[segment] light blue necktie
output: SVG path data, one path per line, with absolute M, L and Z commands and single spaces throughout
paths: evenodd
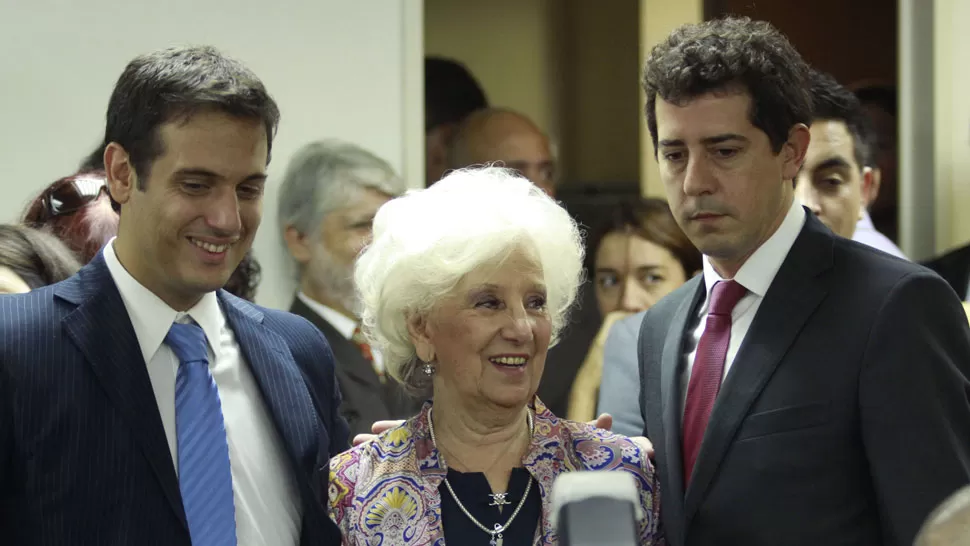
M 203 329 L 195 324 L 174 323 L 164 339 L 180 360 L 176 381 L 175 401 L 180 490 L 192 542 L 196 546 L 236 546 L 237 540 L 231 470 L 226 432 L 217 386 L 209 370 L 206 339 Z

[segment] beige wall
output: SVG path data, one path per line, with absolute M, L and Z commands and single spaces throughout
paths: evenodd
M 451 57 L 464 62 L 484 87 L 490 103 L 520 111 L 534 120 L 551 138 L 558 148 L 563 181 L 606 188 L 617 185 L 635 187 L 639 179 L 638 80 L 639 72 L 637 2 L 629 0 L 594 2 L 587 0 L 498 0 L 485 3 L 478 0 L 425 0 L 425 48 L 427 54 Z
M 556 113 L 559 109 L 557 94 L 553 92 L 553 73 L 556 69 L 550 62 L 554 40 L 550 23 L 550 11 L 554 0 L 491 0 L 487 2 L 475 0 L 425 0 L 425 29 L 424 42 L 426 55 L 440 55 L 457 59 L 463 62 L 481 83 L 491 104 L 516 109 L 529 117 L 557 142 L 560 132 Z
M 970 73 L 967 69 L 967 59 L 970 55 L 970 33 L 966 33 L 966 22 L 970 20 L 970 3 L 966 0 L 935 0 L 935 105 L 936 231 L 936 245 L 939 252 L 970 242 L 970 93 Z
M 561 51 L 564 78 L 562 88 L 563 164 L 571 179 L 586 183 L 593 183 L 603 189 L 621 187 L 635 190 L 639 180 L 639 159 L 641 148 L 639 134 L 639 105 L 642 94 L 639 90 L 640 59 L 639 54 L 638 2 L 628 0 L 597 2 L 586 0 L 561 0 L 563 47 Z
M 640 34 L 641 74 L 644 62 L 652 47 L 661 41 L 674 29 L 684 24 L 699 22 L 703 20 L 703 0 L 640 0 Z M 640 96 L 640 138 L 642 152 L 640 156 L 641 182 L 641 194 L 650 197 L 664 197 L 664 191 L 654 154 L 652 142 L 646 125 L 643 106 L 645 99 L 641 89 Z

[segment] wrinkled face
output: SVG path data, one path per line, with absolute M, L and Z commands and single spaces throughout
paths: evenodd
M 263 124 L 259 120 L 243 119 L 219 112 L 198 112 L 186 120 L 172 121 L 161 126 L 158 131 L 163 152 L 152 164 L 142 190 L 136 187 L 137 175 L 123 165 L 115 167 L 109 179 L 112 196 L 122 205 L 121 220 L 115 248 L 123 264 L 135 278 L 175 309 L 188 309 L 204 294 L 223 287 L 250 247 L 261 219 L 263 190 L 266 177 L 267 137 Z
M 309 261 L 305 265 L 305 273 L 309 278 L 309 283 L 314 286 L 314 291 L 323 294 L 327 300 L 339 303 L 344 310 L 356 316 L 359 312 L 353 280 L 353 270 L 356 257 L 371 240 L 373 219 L 380 207 L 390 200 L 391 196 L 370 188 L 360 190 L 356 197 L 349 205 L 330 212 L 324 217 L 315 240 L 309 243 Z
M 796 195 L 801 203 L 818 216 L 821 221 L 835 233 L 846 238 L 852 237 L 865 205 L 864 170 L 857 164 L 854 154 L 854 140 L 845 123 L 833 120 L 815 121 L 811 127 L 811 140 L 803 167 L 797 178 Z
M 8 267 L 0 266 L 0 295 L 5 294 L 17 294 L 26 293 L 30 291 L 29 287 L 23 279 L 19 275 L 15 273 Z
M 532 399 L 542 375 L 552 330 L 551 319 L 546 306 L 546 294 L 540 265 L 532 252 L 517 250 L 500 262 L 481 267 L 464 277 L 450 296 L 446 297 L 422 323 L 412 323 L 412 338 L 420 356 L 434 355 L 436 370 L 434 381 L 434 396 L 465 400 L 483 406 L 512 408 L 523 407 Z
M 725 275 L 731 276 L 744 262 L 780 225 L 792 203 L 793 191 L 791 182 L 796 174 L 808 142 L 808 133 L 804 126 L 795 126 L 780 153 L 774 153 L 767 135 L 749 121 L 751 99 L 748 92 L 725 92 L 704 94 L 681 105 L 666 102 L 658 97 L 656 103 L 659 169 L 669 203 L 676 220 L 693 244 Z
M 605 236 L 596 251 L 595 268 L 595 287 L 598 306 L 602 318 L 614 311 L 639 312 L 647 309 L 686 281 L 686 275 L 680 263 L 669 250 L 634 234 L 614 232 Z

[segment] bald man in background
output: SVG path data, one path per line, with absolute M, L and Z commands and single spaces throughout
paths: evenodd
M 501 162 L 504 167 L 516 170 L 551 196 L 555 196 L 555 162 L 548 137 L 527 117 L 511 110 L 498 108 L 485 108 L 468 115 L 460 126 L 452 143 L 449 155 L 449 169 L 455 169 L 488 163 Z

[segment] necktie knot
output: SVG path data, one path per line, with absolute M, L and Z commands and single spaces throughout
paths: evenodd
M 714 315 L 723 315 L 730 316 L 734 308 L 742 297 L 747 293 L 747 289 L 732 279 L 727 281 L 718 281 L 712 288 L 711 302 L 709 314 Z
M 202 328 L 196 324 L 189 324 L 173 323 L 166 337 L 165 341 L 170 347 L 176 355 L 180 362 L 185 363 L 191 362 L 208 361 L 207 344 L 205 334 Z

